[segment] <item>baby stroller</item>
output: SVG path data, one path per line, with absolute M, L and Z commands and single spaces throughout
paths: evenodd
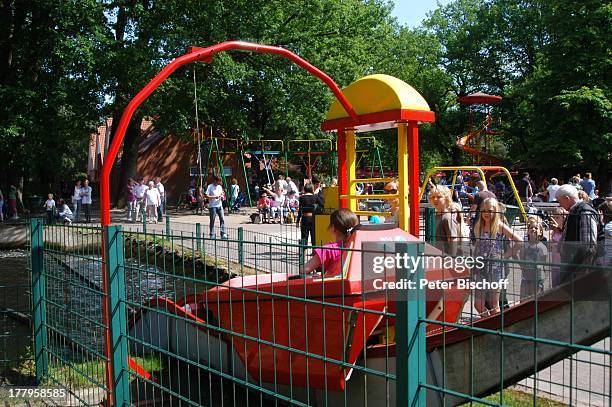
M 198 208 L 198 201 L 191 190 L 189 190 L 185 198 L 185 206 L 193 212 L 197 212 Z
M 243 192 L 239 192 L 237 199 L 231 204 L 230 212 L 233 213 L 238 213 L 243 205 L 245 205 L 246 201 L 246 197 L 244 193 Z

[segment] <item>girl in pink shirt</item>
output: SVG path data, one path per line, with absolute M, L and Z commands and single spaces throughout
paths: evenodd
M 345 247 L 345 243 L 349 240 L 354 229 L 359 223 L 358 217 L 348 209 L 342 208 L 334 211 L 330 217 L 330 224 L 327 229 L 334 237 L 336 242 L 324 245 L 323 247 L 315 248 L 314 253 L 310 260 L 300 269 L 300 274 L 304 276 L 317 270 L 320 269 L 323 274 L 329 275 L 328 271 L 332 270 L 332 267 L 341 260 L 342 252 L 339 248 Z

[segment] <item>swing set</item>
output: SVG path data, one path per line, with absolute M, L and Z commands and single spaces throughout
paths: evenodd
M 379 148 L 380 142 L 373 136 L 363 135 L 365 136 L 356 136 L 356 141 L 359 146 L 359 141 L 364 141 L 369 142 L 370 148 L 360 149 L 356 150 L 357 156 L 357 161 L 356 165 L 357 169 L 357 176 L 364 178 L 369 176 L 369 178 L 385 178 L 385 172 Z M 367 161 L 363 161 L 367 158 Z M 367 173 L 369 168 L 369 174 Z
M 336 163 L 336 151 L 334 148 L 334 144 L 331 139 L 297 139 L 288 141 L 288 152 L 293 155 L 299 158 L 306 171 L 306 175 L 308 179 L 312 179 L 313 173 L 319 166 L 321 162 L 321 158 L 331 155 L 332 161 L 332 176 L 336 176 L 335 170 L 337 166 Z M 297 146 L 305 146 L 305 149 Z
M 273 169 L 273 162 L 275 158 L 284 157 L 286 163 L 287 161 L 287 152 L 285 148 L 285 144 L 283 140 L 275 139 L 261 139 L 250 143 L 251 148 L 244 151 L 243 156 L 247 155 L 255 158 L 259 165 L 259 171 L 255 171 L 259 174 L 263 171 L 265 175 L 264 181 L 271 185 L 275 182 L 275 177 Z M 258 177 L 258 182 L 263 181 Z
M 207 152 L 207 158 L 205 165 L 204 174 L 208 174 L 212 172 L 212 176 L 218 176 L 222 177 L 224 189 L 229 192 L 230 190 L 227 180 L 227 176 L 225 172 L 224 157 L 228 156 L 234 156 L 236 161 L 236 167 L 240 167 L 245 180 L 246 198 L 250 206 L 252 206 L 249 183 L 246 168 L 246 164 L 244 160 L 245 156 L 241 141 L 235 138 L 217 137 L 212 136 L 211 131 L 211 137 L 206 139 L 201 142 L 206 146 Z M 226 144 L 230 144 L 229 150 Z M 230 207 L 234 203 L 230 201 Z

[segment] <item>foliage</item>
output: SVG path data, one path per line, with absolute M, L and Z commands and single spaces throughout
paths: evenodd
M 560 160 L 570 166 L 587 166 L 595 172 L 609 172 L 611 163 L 609 48 L 611 7 L 597 0 L 456 0 L 433 11 L 420 28 L 403 28 L 390 16 L 391 4 L 388 0 L 314 0 L 310 1 L 212 0 L 204 7 L 193 1 L 93 0 L 70 2 L 33 0 L 28 2 L 4 1 L 0 7 L 0 97 L 5 107 L 0 114 L 0 166 L 13 182 L 20 177 L 46 185 L 85 170 L 88 136 L 103 116 L 118 119 L 127 103 L 161 68 L 192 45 L 205 46 L 232 39 L 284 46 L 326 72 L 342 87 L 369 73 L 386 73 L 402 79 L 419 90 L 436 113 L 436 123 L 421 127 L 421 161 L 424 167 L 439 163 L 465 163 L 468 159 L 455 147 L 456 137 L 465 131 L 467 114 L 455 101 L 456 96 L 479 90 L 504 96 L 499 108 L 505 135 L 495 143 L 496 153 L 506 152 L 518 166 L 557 168 Z M 135 172 L 140 135 L 138 122 L 148 115 L 163 134 L 171 133 L 190 139 L 192 130 L 198 127 L 244 139 L 324 137 L 318 128 L 333 97 L 325 85 L 299 67 L 277 56 L 240 52 L 229 52 L 217 55 L 211 64 L 195 63 L 178 70 L 138 109 L 125 140 L 118 183 Z M 393 162 L 395 139 L 381 133 L 383 160 Z M 195 119 L 194 91 L 197 91 L 198 124 Z
M 11 182 L 16 184 L 22 176 L 42 184 L 70 176 L 85 167 L 88 136 L 98 118 L 98 107 L 100 92 L 97 81 L 98 67 L 95 63 L 95 55 L 100 45 L 100 5 L 92 0 L 78 2 L 20 1 L 4 1 L 0 7 L 0 99 L 4 107 L 0 112 L 0 162 L 6 179 L 0 179 L 0 184 Z

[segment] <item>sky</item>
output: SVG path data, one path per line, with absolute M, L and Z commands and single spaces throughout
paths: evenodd
M 397 18 L 402 25 L 406 25 L 411 28 L 417 27 L 426 16 L 426 13 L 436 9 L 438 1 L 442 5 L 449 3 L 451 0 L 394 0 L 395 7 L 392 14 Z

